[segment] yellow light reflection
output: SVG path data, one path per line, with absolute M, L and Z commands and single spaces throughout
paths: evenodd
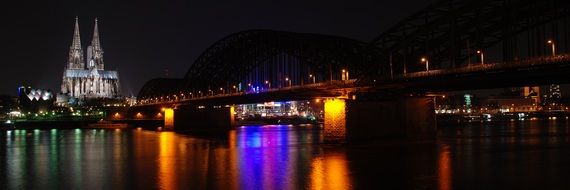
M 311 184 L 310 189 L 319 190 L 324 190 L 351 189 L 351 182 L 350 178 L 348 174 L 348 169 L 346 159 L 343 154 L 339 154 L 339 155 L 323 157 L 318 157 L 313 160 L 311 164 L 311 168 L 312 168 L 310 177 L 311 179 Z
M 235 113 L 236 115 L 235 109 L 235 105 L 231 105 L 233 106 L 230 106 L 230 122 L 231 126 L 235 126 Z
M 172 132 L 164 132 L 159 134 L 159 145 L 158 166 L 159 168 L 158 173 L 159 185 L 160 189 L 176 189 L 175 162 L 174 163 L 175 155 L 175 148 L 178 146 L 175 142 L 175 134 Z
M 346 135 L 346 104 L 345 100 L 341 99 L 326 99 L 324 105 L 324 135 L 326 140 L 335 141 L 341 141 L 345 139 Z

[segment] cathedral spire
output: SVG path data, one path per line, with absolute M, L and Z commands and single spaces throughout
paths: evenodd
M 73 39 L 71 49 L 76 50 L 80 50 L 81 48 L 80 34 L 78 21 L 78 17 L 76 17 L 75 20 L 75 27 Z
M 87 68 L 92 69 L 90 68 L 95 68 L 99 70 L 104 70 L 103 53 L 99 37 L 98 26 L 98 20 L 96 17 L 95 22 L 93 37 L 91 43 L 87 50 L 87 60 L 88 64 Z
M 72 43 L 70 47 L 69 53 L 68 66 L 69 69 L 83 69 L 84 67 L 84 62 L 83 51 L 81 47 L 81 42 L 79 28 L 78 17 L 76 17 L 75 20 L 75 25 Z
M 98 49 L 99 50 L 101 49 L 100 45 L 98 29 L 98 20 L 96 17 L 95 22 L 93 37 L 91 44 L 92 45 L 94 49 Z

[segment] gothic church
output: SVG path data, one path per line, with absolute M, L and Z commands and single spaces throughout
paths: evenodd
M 68 61 L 63 74 L 63 78 L 61 88 L 61 92 L 71 98 L 83 99 L 88 98 L 117 98 L 119 95 L 119 76 L 117 71 L 105 70 L 103 58 L 103 50 L 99 38 L 97 18 L 95 24 L 93 36 L 91 43 L 87 48 L 86 60 L 81 45 L 78 20 L 76 17 L 75 23 L 75 27 L 73 39 L 70 48 Z

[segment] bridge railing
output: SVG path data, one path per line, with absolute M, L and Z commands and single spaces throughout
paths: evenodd
M 523 66 L 535 66 L 542 65 L 557 64 L 566 62 L 570 62 L 570 54 L 561 54 L 554 56 L 545 56 L 518 60 L 506 62 L 500 62 L 470 65 L 463 67 L 448 69 L 444 69 L 424 71 L 415 72 L 411 73 L 401 74 L 394 77 L 395 79 L 418 78 L 430 77 L 443 75 L 482 72 L 492 71 L 501 69 L 516 68 Z
M 167 97 L 172 96 L 176 98 L 171 98 L 161 99 L 155 98 L 145 99 L 139 102 L 138 101 L 138 105 L 149 105 L 169 103 L 176 103 L 188 101 L 201 100 L 217 98 L 230 97 L 246 95 L 253 94 L 265 93 L 285 91 L 290 91 L 304 89 L 316 89 L 339 88 L 348 87 L 356 83 L 357 79 L 350 79 L 346 80 L 336 80 L 314 83 L 309 84 L 297 85 L 285 87 L 279 87 L 261 90 L 259 91 L 239 91 L 224 93 L 203 95 L 201 96 L 187 96 L 167 95 Z

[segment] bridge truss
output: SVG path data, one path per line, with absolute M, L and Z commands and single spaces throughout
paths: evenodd
M 433 4 L 403 20 L 368 43 L 341 37 L 323 35 L 264 30 L 252 30 L 235 33 L 220 40 L 207 49 L 191 66 L 183 79 L 155 79 L 148 82 L 139 93 L 138 98 L 150 98 L 170 94 L 212 95 L 221 93 L 244 92 L 301 85 L 335 80 L 356 79 L 357 84 L 371 84 L 375 81 L 391 79 L 396 75 L 424 71 L 427 67 L 440 70 L 466 67 L 484 62 L 481 55 L 485 54 L 498 62 L 509 62 L 547 55 L 553 53 L 547 41 L 553 42 L 552 46 L 559 53 L 570 52 L 570 0 L 443 0 Z M 425 63 L 420 62 L 422 58 L 426 59 Z

